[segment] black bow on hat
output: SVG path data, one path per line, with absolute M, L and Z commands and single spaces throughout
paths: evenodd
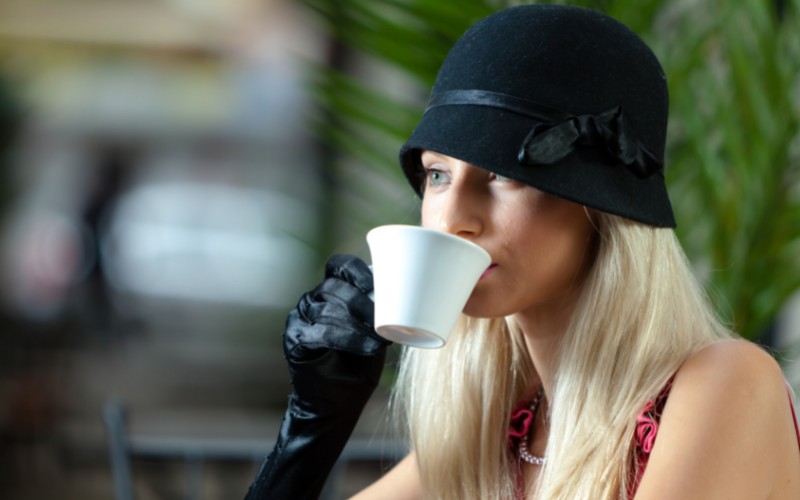
M 626 125 L 621 105 L 597 115 L 585 115 L 575 116 L 555 124 L 536 124 L 524 141 L 518 153 L 519 162 L 526 165 L 552 164 L 562 160 L 579 146 L 603 146 L 609 154 L 618 160 L 639 178 L 645 178 L 662 171 L 663 165 L 644 147 L 633 136 Z

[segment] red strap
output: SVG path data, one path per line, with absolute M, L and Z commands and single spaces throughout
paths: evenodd
M 789 397 L 789 402 L 795 428 L 798 440 L 798 445 L 800 448 L 800 426 L 798 426 L 798 422 L 797 417 L 794 406 L 792 400 L 791 393 L 787 386 L 787 393 Z

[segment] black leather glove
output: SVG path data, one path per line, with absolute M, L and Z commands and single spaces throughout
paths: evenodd
M 373 288 L 372 273 L 364 262 L 354 256 L 336 255 L 326 263 L 325 279 L 312 291 L 302 296 L 298 305 L 289 315 L 284 336 L 284 349 L 294 389 L 282 422 L 276 445 L 263 464 L 248 492 L 246 500 L 266 499 L 297 500 L 318 498 L 329 473 L 349 438 L 365 405 L 379 382 L 389 342 L 374 333 L 374 303 L 367 295 Z

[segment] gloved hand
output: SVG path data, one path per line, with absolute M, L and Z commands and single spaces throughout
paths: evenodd
M 326 264 L 325 280 L 312 291 L 302 296 L 297 307 L 289 314 L 284 335 L 284 349 L 294 389 L 284 416 L 276 445 L 262 466 L 247 495 L 246 500 L 278 499 L 295 500 L 318 498 L 329 473 L 346 443 L 365 405 L 379 382 L 389 341 L 374 333 L 374 303 L 367 295 L 373 288 L 372 273 L 364 262 L 353 256 L 335 255 Z

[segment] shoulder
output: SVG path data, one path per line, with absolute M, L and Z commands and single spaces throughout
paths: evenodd
M 780 366 L 766 350 L 750 342 L 742 340 L 725 340 L 708 345 L 690 356 L 681 367 L 676 375 L 673 388 L 699 391 L 722 388 L 717 386 L 721 384 L 730 390 L 744 390 L 757 388 L 761 390 L 778 388 L 785 392 L 784 379 Z
M 690 356 L 676 373 L 665 411 L 665 417 L 675 416 L 713 419 L 716 430 L 714 434 L 725 432 L 743 431 L 747 428 L 758 429 L 762 426 L 772 425 L 777 416 L 782 415 L 781 409 L 788 409 L 789 398 L 783 373 L 775 359 L 764 349 L 752 343 L 741 340 L 726 340 L 709 345 Z
M 657 437 L 641 486 L 642 498 L 648 497 L 647 493 L 671 491 L 670 495 L 655 498 L 766 498 L 773 489 L 781 470 L 788 461 L 795 463 L 799 460 L 798 445 L 790 410 L 788 392 L 780 366 L 765 350 L 747 341 L 730 340 L 711 344 L 691 355 L 677 371 L 662 416 Z

